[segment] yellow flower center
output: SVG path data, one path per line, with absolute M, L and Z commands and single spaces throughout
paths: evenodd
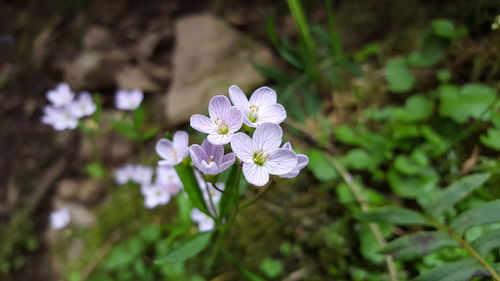
M 249 106 L 250 112 L 248 114 L 248 119 L 253 123 L 257 121 L 258 117 L 257 113 L 259 109 L 259 107 L 257 105 L 253 104 Z
M 265 162 L 268 158 L 271 155 L 268 153 L 264 153 L 261 149 L 253 154 L 253 159 L 254 163 L 260 166 L 263 166 Z
M 219 118 L 216 118 L 214 121 L 214 122 L 217 126 L 218 127 L 217 132 L 220 134 L 227 134 L 229 131 L 228 125 L 223 121 Z

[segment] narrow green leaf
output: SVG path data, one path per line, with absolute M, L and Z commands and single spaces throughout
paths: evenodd
M 142 127 L 144 125 L 145 117 L 145 111 L 143 106 L 141 104 L 133 113 L 133 120 L 135 129 L 139 131 Z
M 445 211 L 453 207 L 453 205 L 463 199 L 476 189 L 486 182 L 491 175 L 487 173 L 482 173 L 480 174 L 475 174 L 464 177 L 459 180 L 454 182 L 444 189 L 440 196 L 436 200 L 428 209 L 430 213 L 435 216 L 439 216 Z
M 388 206 L 373 210 L 369 212 L 359 215 L 359 219 L 366 221 L 382 222 L 400 225 L 428 225 L 429 223 L 425 217 L 419 213 L 415 211 L 400 207 L 396 206 Z
M 300 0 L 287 0 L 290 11 L 297 27 L 301 38 L 306 46 L 309 57 L 313 62 L 316 58 L 315 43 L 311 34 L 307 20 Z
M 460 260 L 436 267 L 422 274 L 416 278 L 411 281 L 465 281 L 470 280 L 473 274 L 482 272 L 482 268 L 474 259 L 470 258 L 465 258 Z
M 136 130 L 135 129 L 135 128 L 126 124 L 115 120 L 111 120 L 111 123 L 114 129 L 115 129 L 120 133 L 125 136 L 131 139 L 138 139 L 141 137 L 140 136 Z
M 149 139 L 155 136 L 158 132 L 159 131 L 158 128 L 153 128 L 146 130 L 143 134 L 142 132 L 141 139 L 144 141 Z
M 471 227 L 479 225 L 494 223 L 496 222 L 500 222 L 500 199 L 492 201 L 483 204 L 479 206 L 468 210 L 459 215 L 455 220 L 453 220 L 450 227 L 460 233 L 462 233 Z
M 280 69 L 260 64 L 258 64 L 254 63 L 253 66 L 266 77 L 270 79 L 272 79 L 280 83 L 288 84 L 290 81 L 291 77 L 280 70 Z
M 477 251 L 481 256 L 485 256 L 492 250 L 496 248 L 500 248 L 500 229 L 494 229 L 485 233 L 477 239 L 472 243 L 473 248 L 477 250 Z
M 170 263 L 181 262 L 197 255 L 201 252 L 208 246 L 212 236 L 212 232 L 204 232 L 196 235 L 192 237 L 173 250 L 165 256 L 155 260 L 155 264 L 160 265 L 166 263 Z
M 421 257 L 443 247 L 452 246 L 460 246 L 450 236 L 443 232 L 433 231 L 427 232 L 423 231 L 418 232 L 403 236 L 394 240 L 387 244 L 388 245 L 379 251 L 384 254 L 391 254 L 396 259 L 411 259 Z
M 237 207 L 239 196 L 239 186 L 241 174 L 241 169 L 236 163 L 232 168 L 225 185 L 225 189 L 223 194 L 219 205 L 220 209 L 220 217 L 223 218 L 227 215 L 231 206 Z
M 192 168 L 191 166 L 184 164 L 180 164 L 175 166 L 176 171 L 183 184 L 185 190 L 194 206 L 207 215 L 211 216 L 206 206 L 205 201 L 201 190 L 198 184 Z

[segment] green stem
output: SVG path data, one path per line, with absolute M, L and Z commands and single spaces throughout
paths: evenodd
M 334 156 L 334 152 L 333 148 L 330 144 L 320 145 L 315 136 L 296 122 L 292 121 L 287 121 L 286 124 L 300 131 L 314 142 L 316 146 L 326 150 L 325 152 L 327 161 L 335 168 L 350 189 L 363 212 L 368 212 L 370 208 L 367 202 L 363 197 L 363 186 L 354 180 L 354 178 Z M 399 281 L 397 271 L 392 255 L 384 255 L 389 275 L 391 281 Z M 386 242 L 378 224 L 370 222 L 369 227 L 381 248 L 385 246 Z
M 449 227 L 441 223 L 434 219 L 429 219 L 435 227 L 447 233 L 465 249 L 466 249 L 469 254 L 475 259 L 490 273 L 492 278 L 496 281 L 500 281 L 500 277 L 498 274 L 482 256 L 465 240 L 461 236 L 456 233 Z
M 256 202 L 261 198 L 263 197 L 265 193 L 269 190 L 272 185 L 273 182 L 271 181 L 267 184 L 266 184 L 256 196 L 245 203 L 239 208 L 239 212 L 240 211 L 252 205 Z

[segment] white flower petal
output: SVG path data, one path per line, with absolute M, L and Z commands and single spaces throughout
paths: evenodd
M 243 173 L 245 177 L 246 180 L 251 184 L 258 186 L 264 186 L 269 180 L 269 174 L 264 166 L 260 166 L 253 163 L 244 163 L 243 166 Z
M 269 106 L 277 103 L 277 96 L 276 92 L 272 89 L 268 87 L 261 87 L 256 90 L 255 90 L 250 99 L 249 102 L 250 105 L 254 104 L 258 106 L 259 108 L 265 106 Z
M 283 106 L 279 104 L 273 104 L 273 105 L 261 107 L 259 110 L 257 123 L 261 123 L 268 122 L 272 123 L 279 124 L 285 120 L 287 116 L 286 112 Z
M 234 135 L 232 134 L 223 134 L 225 135 L 219 134 L 211 134 L 207 136 L 208 141 L 215 145 L 223 145 L 229 143 Z
M 229 133 L 233 133 L 239 130 L 241 127 L 243 123 L 243 117 L 240 110 L 235 107 L 232 107 L 229 111 L 226 117 L 225 121 L 228 127 L 229 131 Z
M 217 95 L 212 98 L 209 103 L 209 113 L 210 119 L 215 120 L 213 119 L 219 118 L 223 119 L 227 116 L 228 112 L 232 107 L 229 100 L 226 96 L 221 95 Z
M 201 132 L 203 133 L 210 134 L 215 133 L 217 129 L 214 123 L 207 117 L 203 115 L 197 114 L 194 115 L 190 117 L 190 126 L 196 130 Z
M 280 148 L 270 155 L 270 157 L 265 161 L 264 165 L 269 173 L 275 175 L 280 175 L 288 173 L 292 171 L 297 165 L 297 155 L 293 152 L 284 148 Z
M 283 132 L 280 126 L 276 124 L 270 123 L 264 123 L 258 127 L 255 131 L 253 135 L 253 141 L 255 146 L 253 151 L 259 150 L 263 150 L 264 153 L 271 153 L 278 149 L 281 145 Z
M 253 162 L 253 154 L 254 152 L 253 147 L 253 143 L 249 136 L 243 133 L 238 133 L 234 135 L 233 136 L 231 142 L 231 147 L 233 151 L 240 160 L 244 162 Z
M 244 111 L 248 110 L 249 105 L 248 100 L 246 96 L 242 90 L 237 86 L 233 85 L 229 87 L 229 96 L 233 104 L 239 109 Z

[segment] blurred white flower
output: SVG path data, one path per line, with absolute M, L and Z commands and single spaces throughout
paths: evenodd
M 124 110 L 133 110 L 137 109 L 140 105 L 143 99 L 143 93 L 142 91 L 138 89 L 133 89 L 135 90 L 120 90 L 116 92 L 115 97 L 115 105 L 117 109 Z
M 55 88 L 50 90 L 46 92 L 46 97 L 53 105 L 58 106 L 63 106 L 68 104 L 73 101 L 74 95 L 74 94 L 67 83 L 59 83 Z
M 52 212 L 50 215 L 49 220 L 50 218 L 50 224 L 52 229 L 60 229 L 66 227 L 69 223 L 71 219 L 70 213 L 68 209 L 67 208 L 63 208 Z

